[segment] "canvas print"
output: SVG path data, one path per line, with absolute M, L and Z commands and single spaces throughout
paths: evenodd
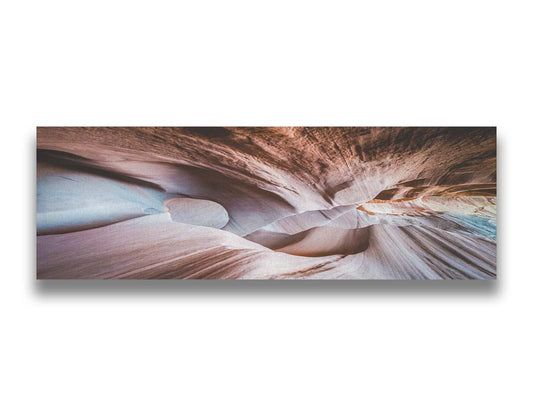
M 37 132 L 37 189 L 36 193 L 37 279 L 206 279 L 417 280 L 496 279 L 496 129 L 492 127 L 38 127 Z

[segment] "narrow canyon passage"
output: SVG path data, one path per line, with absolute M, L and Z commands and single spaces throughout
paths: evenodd
M 51 128 L 37 130 L 37 273 L 39 278 L 136 278 L 223 279 L 493 279 L 496 275 L 496 136 L 493 128 Z

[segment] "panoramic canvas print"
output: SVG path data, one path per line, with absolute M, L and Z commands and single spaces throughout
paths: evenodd
M 496 279 L 496 129 L 492 127 L 38 127 L 37 132 L 37 189 L 36 193 L 37 279 L 267 279 L 358 280 L 377 279 L 402 280 L 471 279 Z

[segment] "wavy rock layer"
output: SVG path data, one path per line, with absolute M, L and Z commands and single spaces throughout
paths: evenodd
M 493 279 L 496 275 L 496 136 L 493 128 L 273 128 L 39 128 L 37 140 L 37 268 L 38 278 L 100 278 L 307 279 Z

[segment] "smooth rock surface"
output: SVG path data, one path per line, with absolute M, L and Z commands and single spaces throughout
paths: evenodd
M 38 128 L 37 199 L 37 265 L 39 278 L 185 278 L 248 279 L 492 279 L 496 277 L 496 137 L 494 128 L 317 128 L 293 127 L 251 128 L 61 128 Z

